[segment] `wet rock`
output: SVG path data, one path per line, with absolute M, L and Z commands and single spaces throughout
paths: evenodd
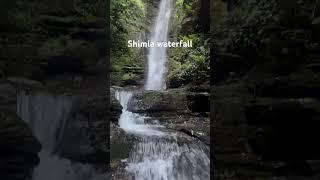
M 110 121 L 116 124 L 117 124 L 118 121 L 122 112 L 122 107 L 120 103 L 116 98 L 115 95 L 115 90 L 116 92 L 115 88 L 111 88 L 110 91 L 110 111 L 111 115 L 110 117 Z
M 187 95 L 188 107 L 192 112 L 210 112 L 210 94 L 208 93 L 191 93 Z
M 105 163 L 109 162 L 105 155 L 109 152 L 109 144 L 108 117 L 107 102 L 106 104 L 108 98 L 102 95 L 97 95 L 89 97 L 83 94 L 78 95 L 74 95 L 72 109 L 69 117 L 66 122 L 65 126 L 64 133 L 60 147 L 60 156 L 74 161 L 81 161 L 88 162 L 94 164 Z
M 16 107 L 16 89 L 13 85 L 8 82 L 5 82 L 1 83 L 0 81 L 0 108 L 11 109 L 13 111 L 15 111 Z
M 27 124 L 22 121 L 16 114 L 7 110 L 0 109 L 0 160 L 0 167 L 1 171 L 0 175 L 2 179 L 23 180 L 30 179 L 32 175 L 33 170 L 39 162 L 38 153 L 42 147 L 39 142 L 33 135 Z
M 14 84 L 18 85 L 29 86 L 33 86 L 38 87 L 44 85 L 41 82 L 29 79 L 22 77 L 8 77 L 7 80 L 8 81 Z
M 122 129 L 117 125 L 113 123 L 111 123 L 110 126 L 110 146 L 111 148 L 110 153 L 111 161 L 123 160 L 124 159 L 128 158 L 129 156 L 130 151 L 134 143 L 134 139 L 133 135 L 128 134 Z
M 210 144 L 210 131 L 209 108 L 209 93 L 192 92 L 188 92 L 183 89 L 173 89 L 166 91 L 154 91 L 134 92 L 132 99 L 129 103 L 128 110 L 137 113 L 141 113 L 146 116 L 145 122 L 149 124 L 160 124 L 172 130 L 181 131 L 188 135 L 196 137 L 207 144 Z
M 133 175 L 130 175 L 125 169 L 125 168 L 127 164 L 128 163 L 124 160 L 119 160 L 111 162 L 111 169 L 112 173 L 111 178 L 113 180 L 134 180 L 134 179 Z
M 180 90 L 170 90 L 168 91 L 148 91 L 138 92 L 133 94 L 132 101 L 130 101 L 128 106 L 128 110 L 132 112 L 138 112 L 136 113 L 143 112 L 159 112 L 164 111 L 168 112 L 173 111 L 188 111 L 187 107 L 186 98 L 186 93 Z

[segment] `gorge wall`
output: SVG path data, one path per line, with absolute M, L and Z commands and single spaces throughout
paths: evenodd
M 273 177 L 278 177 L 284 179 L 290 179 L 299 177 L 302 179 L 319 178 L 319 146 L 316 139 L 319 135 L 319 115 L 320 110 L 318 93 L 320 80 L 319 67 L 320 50 L 319 41 L 319 1 L 269 1 L 261 0 L 259 1 L 213 1 L 211 8 L 211 12 L 217 12 L 211 19 L 211 30 L 213 45 L 212 65 L 213 69 L 212 74 L 213 85 L 211 89 L 212 96 L 211 107 L 213 121 L 212 125 L 215 165 L 215 175 L 217 179 L 269 179 Z
M 78 145 L 71 146 L 64 146 L 64 156 L 75 161 L 89 161 L 98 163 L 97 156 L 108 153 L 109 147 L 100 146 L 102 144 L 108 144 L 109 137 L 101 131 L 107 132 L 108 113 L 101 113 L 102 109 L 108 110 L 108 95 L 105 90 L 108 77 L 107 69 L 109 40 L 108 33 L 109 14 L 108 7 L 109 1 L 94 0 L 89 2 L 80 0 L 27 1 L 15 0 L 5 0 L 0 2 L 0 73 L 0 110 L 1 114 L 0 129 L 4 139 L 0 139 L 1 153 L 1 163 L 8 163 L 1 167 L 0 179 L 30 179 L 34 168 L 39 163 L 38 154 L 41 146 L 28 125 L 17 116 L 17 92 L 24 90 L 32 93 L 45 92 L 63 96 L 67 94 L 78 102 L 78 106 L 73 108 L 73 115 L 84 119 L 97 117 L 98 121 L 92 122 L 89 127 L 78 119 L 73 121 L 71 116 L 67 128 L 71 127 L 79 132 L 81 128 L 87 129 L 94 128 L 98 129 L 99 135 L 90 134 L 81 132 L 84 139 L 90 138 L 85 145 L 94 149 L 98 146 L 99 151 L 87 150 L 88 154 L 70 154 L 71 149 Z M 69 134 L 63 134 L 68 138 L 64 141 L 72 141 Z

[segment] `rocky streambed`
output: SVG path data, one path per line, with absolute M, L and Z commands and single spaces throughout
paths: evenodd
M 210 145 L 210 122 L 208 114 L 209 94 L 202 92 L 192 92 L 185 89 L 174 89 L 176 90 L 158 91 L 133 91 L 130 100 L 125 108 L 129 112 L 140 118 L 144 122 L 139 122 L 135 124 L 134 128 L 130 129 L 121 125 L 123 120 L 123 109 L 115 97 L 111 98 L 111 113 L 119 116 L 115 116 L 111 122 L 111 158 L 112 178 L 117 179 L 138 179 L 152 177 L 156 179 L 163 178 L 187 178 L 204 179 L 209 178 L 210 156 L 209 143 Z M 124 90 L 121 88 L 113 87 L 111 90 L 111 95 Z M 202 105 L 201 110 L 192 107 L 196 104 Z M 154 167 L 160 171 L 153 173 Z M 184 162 L 189 164 L 183 167 Z M 199 155 L 197 160 L 195 153 Z M 181 164 L 174 164 L 179 161 Z M 186 172 L 187 168 L 191 172 Z M 200 156 L 203 152 L 203 157 Z

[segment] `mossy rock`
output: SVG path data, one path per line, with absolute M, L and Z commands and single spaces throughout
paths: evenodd
M 131 73 L 128 73 L 124 74 L 121 78 L 121 82 L 122 86 L 136 85 L 140 85 L 141 83 L 141 77 L 138 76 L 138 75 Z
M 152 112 L 171 111 L 175 112 L 176 111 L 188 111 L 186 94 L 188 94 L 182 89 L 176 89 L 178 90 L 162 91 L 146 91 L 134 94 L 132 99 L 133 100 L 129 102 L 129 105 L 128 110 L 134 112 Z

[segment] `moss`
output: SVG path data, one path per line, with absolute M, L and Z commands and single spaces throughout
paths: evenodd
M 211 16 L 211 22 L 212 30 L 220 28 L 219 27 L 219 26 L 222 22 L 225 17 L 226 17 L 227 13 L 227 7 L 226 3 L 220 0 L 215 0 L 211 6 L 211 12 L 215 12 L 215 15 L 213 16 Z
M 127 47 L 127 40 L 132 39 L 138 39 L 141 34 L 146 28 L 146 12 L 147 6 L 145 1 L 139 0 L 120 0 L 116 1 L 111 1 L 111 32 L 112 36 L 111 36 L 113 44 L 111 48 L 111 58 L 112 72 L 111 77 L 122 76 L 129 71 L 131 73 L 135 73 L 133 69 L 132 72 L 129 67 L 138 67 L 143 68 L 144 64 L 144 58 L 142 49 L 135 48 L 131 48 Z M 113 84 L 114 85 L 119 84 L 115 78 Z M 119 82 L 121 79 L 118 79 Z
M 72 39 L 68 36 L 62 36 L 58 38 L 53 38 L 49 39 L 43 43 L 42 50 L 55 51 L 63 51 L 69 49 L 73 49 L 79 46 L 84 43 L 84 41 L 78 40 L 74 40 Z
M 170 88 L 175 88 L 183 86 L 191 83 L 204 82 L 209 79 L 209 46 L 207 42 L 207 36 L 199 31 L 200 24 L 198 19 L 200 12 L 200 6 L 199 1 L 192 0 L 188 1 L 184 0 L 177 0 L 175 6 L 175 10 L 173 13 L 172 25 L 170 35 L 172 41 L 181 40 L 185 41 L 191 40 L 193 44 L 193 48 L 175 48 L 169 49 L 169 60 L 168 66 L 169 68 L 166 79 L 167 79 L 167 86 Z
M 128 74 L 124 74 L 121 79 L 123 80 L 121 81 L 124 81 L 132 79 L 136 79 L 139 77 L 137 75 L 130 73 L 126 73 Z

